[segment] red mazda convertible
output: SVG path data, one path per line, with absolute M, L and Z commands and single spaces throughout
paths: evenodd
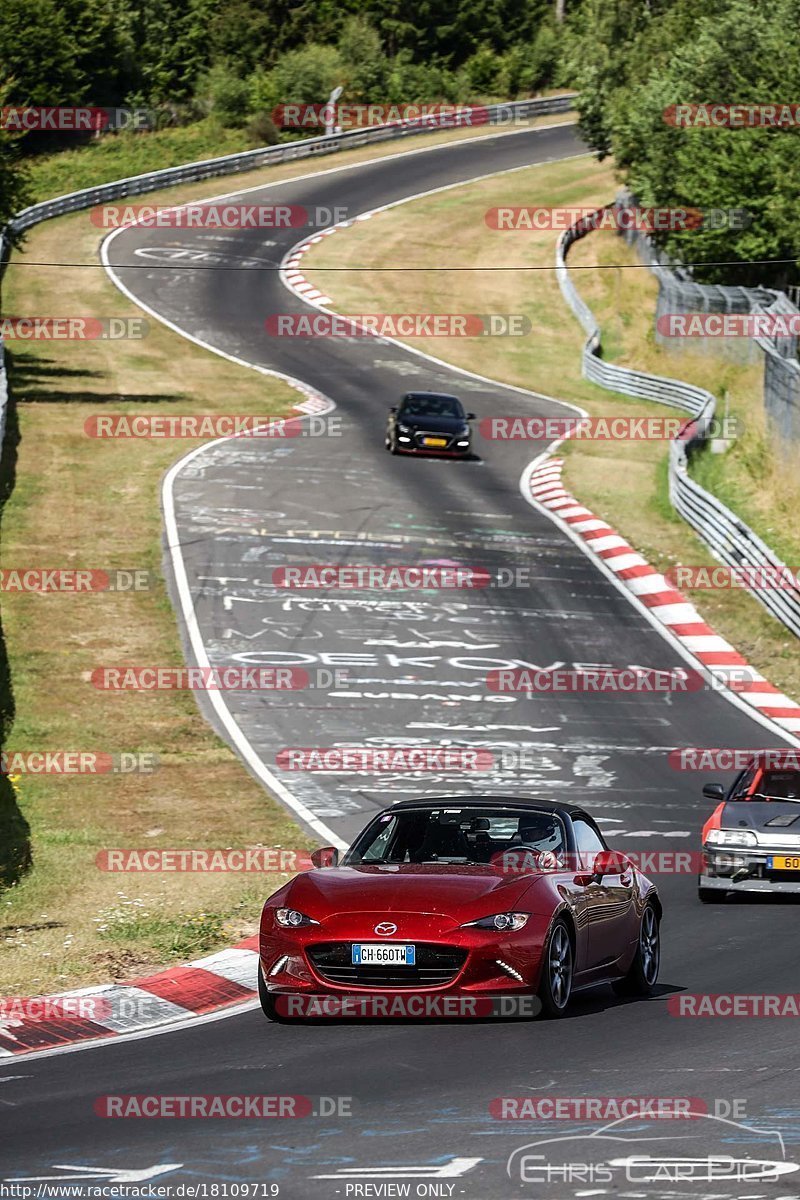
M 655 886 L 623 855 L 609 849 L 593 819 L 579 807 L 525 799 L 442 797 L 400 802 L 374 817 L 340 861 L 331 846 L 314 852 L 314 869 L 296 876 L 265 902 L 260 927 L 259 995 L 264 1013 L 273 1020 L 327 1016 L 415 1016 L 564 1015 L 574 991 L 609 982 L 619 994 L 650 995 L 659 971 L 661 905 Z

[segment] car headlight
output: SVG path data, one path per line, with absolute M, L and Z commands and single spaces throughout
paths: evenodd
M 397 429 L 399 433 L 407 434 L 411 432 L 411 428 L 401 423 L 397 423 Z
M 458 436 L 463 437 L 469 437 L 471 433 L 471 429 L 470 429 L 469 425 L 464 425 Z
M 711 829 L 707 837 L 707 844 L 723 846 L 757 846 L 757 839 L 754 832 L 747 830 L 723 829 Z
M 515 931 L 523 928 L 529 919 L 530 913 L 512 912 L 506 912 L 489 916 L 465 923 L 462 927 L 476 927 L 498 931 Z
M 296 910 L 288 908 L 279 908 L 275 910 L 276 921 L 279 925 L 289 928 L 296 928 L 318 924 L 318 922 L 304 914 Z

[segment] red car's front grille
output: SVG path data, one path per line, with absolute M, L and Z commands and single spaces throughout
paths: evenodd
M 414 966 L 369 966 L 352 964 L 352 942 L 317 944 L 307 949 L 308 957 L 316 972 L 323 978 L 337 984 L 364 987 L 427 987 L 440 986 L 451 982 L 463 967 L 467 957 L 467 950 L 416 943 L 416 962 Z

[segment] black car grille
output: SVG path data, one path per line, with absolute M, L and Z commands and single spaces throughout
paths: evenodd
M 307 954 L 316 972 L 325 979 L 337 984 L 365 987 L 429 987 L 447 984 L 454 979 L 463 966 L 467 956 L 467 950 L 416 943 L 416 964 L 412 966 L 376 965 L 352 965 L 352 944 L 341 942 L 316 945 L 308 948 Z

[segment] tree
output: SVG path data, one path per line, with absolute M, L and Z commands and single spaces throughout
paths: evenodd
M 288 52 L 280 58 L 271 75 L 276 92 L 282 103 L 312 104 L 326 101 L 334 87 L 342 83 L 345 68 L 341 55 L 335 47 L 310 43 L 302 48 Z
M 612 153 L 621 178 L 644 206 L 748 211 L 751 220 L 742 228 L 723 223 L 694 230 L 656 235 L 670 254 L 697 265 L 694 277 L 706 281 L 781 286 L 798 276 L 795 267 L 762 265 L 753 259 L 797 259 L 800 243 L 796 218 L 796 181 L 800 164 L 800 130 L 772 128 L 678 128 L 664 114 L 674 104 L 762 104 L 800 95 L 800 33 L 798 29 L 798 0 L 779 0 L 767 11 L 745 0 L 685 0 L 646 7 L 643 0 L 621 0 L 617 6 L 604 6 L 600 0 L 586 0 L 570 27 L 566 58 L 580 92 L 581 131 L 601 158 Z M 730 260 L 736 267 L 710 265 Z
M 380 102 L 385 98 L 389 72 L 389 62 L 384 53 L 380 37 L 376 30 L 364 16 L 351 16 L 346 19 L 338 40 L 338 48 L 345 74 L 346 84 L 346 96 L 348 100 Z
M 0 228 L 3 228 L 16 213 L 30 202 L 26 173 L 20 161 L 20 143 L 22 139 L 4 132 L 0 132 Z M 8 82 L 0 86 L 0 108 L 9 103 L 12 90 L 12 83 Z

